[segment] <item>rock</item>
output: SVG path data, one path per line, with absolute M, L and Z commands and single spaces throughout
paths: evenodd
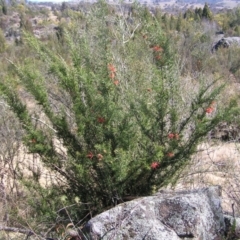
M 210 135 L 211 139 L 218 139 L 220 140 L 229 142 L 230 141 L 240 141 L 240 126 L 237 124 L 229 124 L 225 122 L 221 122 L 221 123 L 217 125 L 214 129 L 210 131 Z
M 89 221 L 83 230 L 90 239 L 95 240 L 101 239 L 106 240 L 149 239 L 154 240 L 167 239 L 176 240 L 174 239 L 216 240 L 220 239 L 225 229 L 225 224 L 220 201 L 221 189 L 217 186 L 192 191 L 170 192 L 162 192 L 152 196 L 139 198 L 132 201 L 120 204 L 113 208 L 96 216 Z
M 240 47 L 240 37 L 227 37 L 223 38 L 213 44 L 212 51 L 212 52 L 216 51 L 221 47 L 227 48 L 233 45 L 236 45 Z

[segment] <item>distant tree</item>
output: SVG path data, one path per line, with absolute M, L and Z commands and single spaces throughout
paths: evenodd
M 195 20 L 197 20 L 202 19 L 203 9 L 201 8 L 196 8 L 195 11 Z
M 152 19 L 152 13 L 150 12 L 148 7 L 144 7 L 142 10 L 142 14 L 143 14 L 145 20 L 147 21 Z
M 171 30 L 176 29 L 175 19 L 173 15 L 171 15 L 170 20 L 170 28 Z
M 226 17 L 228 24 L 227 28 L 234 28 L 239 26 L 240 24 L 240 9 L 239 7 L 235 9 L 228 13 Z
M 182 30 L 182 26 L 183 18 L 182 14 L 180 13 L 178 17 L 176 26 L 176 30 L 180 32 Z
M 160 22 L 162 21 L 162 13 L 160 8 L 156 8 L 155 15 L 156 19 Z
M 213 15 L 207 3 L 205 3 L 202 13 L 202 18 L 207 18 L 205 19 L 212 20 L 213 19 Z
M 170 26 L 169 25 L 170 20 L 169 22 L 169 17 L 167 13 L 165 13 L 162 17 L 163 26 L 165 30 L 169 30 Z
M 7 5 L 5 1 L 6 0 L 1 0 L 0 4 L 2 8 L 2 13 L 5 15 L 7 15 L 8 9 L 7 10 Z
M 184 16 L 184 19 L 186 19 L 194 18 L 194 12 L 192 10 L 188 9 L 184 14 L 183 18 Z
M 61 12 L 64 12 L 67 8 L 68 10 L 68 6 L 66 2 L 63 2 L 61 6 Z

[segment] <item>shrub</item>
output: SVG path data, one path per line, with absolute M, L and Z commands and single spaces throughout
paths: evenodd
M 46 167 L 62 176 L 62 184 L 43 189 L 40 184 L 31 184 L 25 180 L 26 185 L 36 196 L 41 197 L 42 204 L 37 204 L 38 211 L 47 218 L 51 211 L 61 215 L 66 209 L 62 205 L 79 204 L 73 209 L 69 209 L 72 219 L 77 220 L 94 215 L 124 200 L 126 196 L 141 196 L 150 194 L 160 187 L 176 181 L 179 174 L 187 164 L 196 147 L 213 127 L 223 120 L 228 121 L 237 110 L 233 102 L 228 106 L 216 109 L 219 94 L 224 86 L 216 80 L 199 78 L 195 89 L 191 91 L 182 84 L 171 43 L 155 19 L 139 6 L 133 6 L 130 14 L 126 15 L 127 10 L 119 6 L 114 14 L 104 2 L 97 2 L 81 22 L 71 22 L 71 28 L 64 30 L 63 46 L 66 52 L 64 58 L 54 51 L 49 49 L 41 42 L 29 34 L 25 33 L 25 40 L 33 50 L 32 55 L 22 64 L 14 64 L 18 78 L 9 77 L 8 81 L 0 83 L 1 92 L 21 123 L 25 133 L 24 142 L 30 152 L 38 155 Z M 36 106 L 35 113 L 27 107 L 19 93 L 19 87 L 24 87 L 25 91 L 34 98 Z M 57 138 L 62 145 L 56 144 Z M 35 177 L 35 182 L 40 178 Z

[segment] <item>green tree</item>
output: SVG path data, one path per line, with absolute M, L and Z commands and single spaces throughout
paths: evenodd
M 170 29 L 170 24 L 169 15 L 166 13 L 164 13 L 162 17 L 162 21 L 164 30 L 167 31 Z
M 187 9 L 187 10 L 184 14 L 184 16 L 183 14 L 184 19 L 194 19 L 194 13 L 191 9 Z
M 196 8 L 195 11 L 195 20 L 198 21 L 202 19 L 203 9 L 201 8 Z
M 0 4 L 2 8 L 2 13 L 5 15 L 7 15 L 8 11 L 7 5 L 5 0 L 1 0 L 1 3 Z
M 170 28 L 171 30 L 175 30 L 176 28 L 176 21 L 173 15 L 171 15 L 169 22 L 170 20 Z
M 158 21 L 161 22 L 162 20 L 162 12 L 160 8 L 156 8 L 155 12 L 155 16 Z
M 61 8 L 61 12 L 63 12 L 68 9 L 68 6 L 66 2 L 62 2 Z
M 209 19 L 207 20 L 212 20 L 213 19 L 213 15 L 207 3 L 205 3 L 202 13 L 202 18 Z
M 183 17 L 181 13 L 178 15 L 178 17 L 176 26 L 176 30 L 180 32 L 182 29 L 183 21 Z

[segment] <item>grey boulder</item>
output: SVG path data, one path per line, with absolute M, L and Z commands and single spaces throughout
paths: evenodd
M 225 37 L 214 43 L 212 48 L 212 52 L 217 51 L 220 47 L 227 48 L 231 46 L 235 46 L 233 45 L 240 47 L 240 37 Z
M 113 208 L 96 216 L 89 221 L 83 230 L 88 238 L 86 239 L 99 240 L 97 239 L 110 240 L 145 239 L 158 240 L 162 239 L 177 240 L 181 239 L 220 240 L 225 229 L 224 218 L 222 211 L 220 198 L 221 192 L 220 186 L 206 188 L 192 191 L 170 192 L 160 192 L 153 196 L 139 198 L 125 203 L 120 204 Z

